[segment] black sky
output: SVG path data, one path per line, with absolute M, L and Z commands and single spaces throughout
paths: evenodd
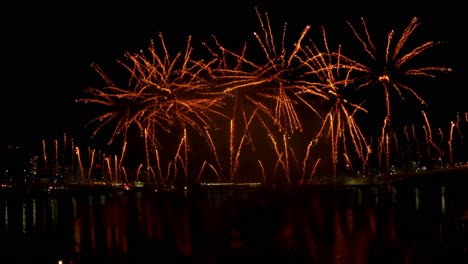
M 43 2 L 34 3 L 16 2 L 3 7 L 1 20 L 3 77 L 1 104 L 2 131 L 2 144 L 16 143 L 27 148 L 31 145 L 39 145 L 41 139 L 54 137 L 65 132 L 82 136 L 81 128 L 87 120 L 86 110 L 74 100 L 81 97 L 83 90 L 98 83 L 99 78 L 90 65 L 94 63 L 110 68 L 116 65 L 115 59 L 121 59 L 125 51 L 137 51 L 147 47 L 151 39 L 156 39 L 161 31 L 173 47 L 182 48 L 188 35 L 194 36 L 192 43 L 195 48 L 203 49 L 201 42 L 210 40 L 212 34 L 225 42 L 240 46 L 243 41 L 252 40 L 252 33 L 260 29 L 254 8 L 258 7 L 260 11 L 267 12 L 279 31 L 285 21 L 292 32 L 299 32 L 307 25 L 312 25 L 311 34 L 318 36 L 322 25 L 343 44 L 356 45 L 355 40 L 348 39 L 351 35 L 345 21 L 359 22 L 360 16 L 365 17 L 375 36 L 384 39 L 389 30 L 402 31 L 414 15 L 420 18 L 417 37 L 423 42 L 430 40 L 441 40 L 445 42 L 441 52 L 432 56 L 436 63 L 454 67 L 454 73 L 441 78 L 428 94 L 428 101 L 435 106 L 437 115 L 453 117 L 455 112 L 468 112 L 468 107 L 464 98 L 466 79 L 465 47 L 466 25 L 462 5 L 451 5 L 438 2 L 436 6 L 425 6 L 418 8 L 394 5 L 390 6 L 380 3 L 374 6 L 351 1 L 346 4 L 331 2 L 318 4 L 314 1 L 262 1 L 218 1 L 215 5 L 208 1 L 174 1 L 163 4 L 159 1 L 116 1 L 105 4 L 79 1 L 67 1 L 50 4 Z

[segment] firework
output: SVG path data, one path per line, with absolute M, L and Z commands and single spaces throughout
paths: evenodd
M 412 68 L 409 62 L 440 43 L 429 41 L 406 52 L 405 44 L 420 24 L 414 17 L 395 43 L 395 31 L 388 32 L 386 44 L 381 57 L 362 18 L 363 34 L 351 23 L 347 22 L 371 63 L 355 59 L 339 45 L 335 48 L 329 44 L 324 27 L 321 28 L 321 44 L 309 37 L 310 26 L 305 26 L 292 44 L 288 40 L 286 22 L 279 35 L 273 30 L 268 13 L 261 14 L 256 8 L 260 31 L 253 34 L 254 45 L 245 41 L 239 50 L 228 48 L 214 35 L 212 44 L 202 43 L 211 57 L 207 60 L 193 58 L 190 36 L 185 50 L 172 57 L 161 33 L 158 42 L 152 41 L 148 49 L 137 53 L 126 52 L 123 60 L 116 61 L 128 72 L 129 78 L 125 85 L 115 82 L 96 64 L 91 65 L 105 82 L 105 88 L 91 88 L 87 90 L 89 97 L 78 101 L 105 107 L 106 111 L 89 123 L 99 123 L 92 136 L 96 136 L 103 127 L 113 126 L 109 144 L 120 136 L 124 145 L 120 160 L 114 162 L 116 167 L 111 174 L 116 181 L 122 173 L 127 177 L 123 162 L 132 126 L 144 140 L 144 164 L 139 166 L 136 177 L 137 182 L 143 170 L 147 177 L 145 180 L 159 183 L 163 186 L 175 184 L 177 178 L 186 185 L 193 180 L 199 181 L 211 173 L 217 181 L 237 182 L 243 172 L 253 173 L 251 166 L 257 167 L 256 172 L 265 184 L 283 174 L 288 184 L 299 182 L 310 182 L 321 166 L 326 167 L 329 159 L 335 181 L 341 165 L 350 173 L 361 170 L 368 176 L 373 166 L 370 161 L 374 153 L 372 141 L 376 138 L 378 168 L 385 166 L 388 174 L 393 159 L 392 153 L 399 152 L 399 140 L 393 117 L 394 94 L 403 101 L 408 94 L 422 105 L 427 104 L 422 96 L 408 84 L 408 77 L 436 77 L 437 73 L 451 72 L 450 68 L 430 66 Z M 385 111 L 377 122 L 382 124 L 374 131 L 364 131 L 360 122 L 368 122 L 369 114 L 374 115 L 374 97 L 369 96 L 378 90 L 382 91 Z M 421 111 L 428 156 L 443 156 L 443 151 L 433 138 L 430 123 L 425 111 Z M 417 157 L 421 156 L 416 127 L 412 124 L 412 136 L 405 125 L 403 130 L 408 146 L 415 140 L 417 147 Z M 448 145 L 452 154 L 453 130 L 460 126 L 452 125 Z M 315 150 L 317 145 L 326 145 L 329 151 Z M 195 137 L 203 137 L 205 144 L 201 147 Z M 199 172 L 191 179 L 191 171 Z
M 354 152 L 362 163 L 363 170 L 365 168 L 369 152 L 369 147 L 365 137 L 355 119 L 355 116 L 358 111 L 365 113 L 368 111 L 361 106 L 362 103 L 353 103 L 344 95 L 344 91 L 349 83 L 350 69 L 342 66 L 340 48 L 339 46 L 336 52 L 331 52 L 328 43 L 324 27 L 322 27 L 323 45 L 323 51 L 312 41 L 302 50 L 301 59 L 303 63 L 302 66 L 307 69 L 304 74 L 303 89 L 298 93 L 302 101 L 306 103 L 314 112 L 318 112 L 315 106 L 317 103 L 326 102 L 328 107 L 324 110 L 325 114 L 322 118 L 322 124 L 313 142 L 329 139 L 331 148 L 331 158 L 333 166 L 333 176 L 336 176 L 336 170 L 339 158 L 339 152 L 345 162 L 347 167 L 352 168 L 352 164 L 349 160 L 349 145 L 353 148 Z M 312 95 L 313 100 L 316 104 L 309 103 Z
M 408 94 L 422 105 L 427 105 L 422 96 L 412 87 L 408 84 L 410 77 L 424 77 L 435 78 L 437 74 L 451 72 L 452 68 L 433 66 L 415 66 L 410 64 L 416 57 L 420 57 L 423 53 L 437 45 L 441 44 L 441 42 L 429 41 L 423 43 L 405 52 L 407 50 L 405 45 L 419 25 L 418 18 L 414 17 L 407 26 L 395 43 L 395 31 L 390 31 L 387 35 L 387 40 L 384 49 L 378 49 L 371 36 L 364 18 L 361 18 L 362 32 L 349 21 L 347 23 L 369 59 L 369 63 L 365 63 L 351 58 L 342 54 L 338 54 L 341 58 L 342 66 L 353 72 L 353 77 L 347 81 L 353 84 L 355 93 L 362 89 L 371 89 L 382 88 L 385 107 L 385 114 L 381 131 L 379 143 L 379 157 L 388 154 L 390 150 L 386 149 L 385 141 L 393 134 L 392 115 L 392 101 L 395 95 L 403 101 L 409 99 L 405 96 Z M 372 90 L 368 90 L 366 94 L 372 94 Z
M 222 91 L 233 98 L 238 96 L 242 97 L 242 101 L 236 98 L 236 102 L 240 104 L 244 101 L 253 106 L 252 112 L 260 110 L 257 114 L 261 119 L 260 113 L 265 114 L 267 119 L 271 119 L 280 132 L 291 133 L 302 130 L 301 120 L 295 108 L 294 90 L 300 87 L 300 82 L 295 73 L 298 69 L 295 58 L 301 47 L 301 43 L 311 27 L 306 26 L 290 50 L 286 45 L 286 23 L 283 29 L 280 40 L 278 40 L 272 29 L 267 12 L 263 15 L 256 9 L 257 16 L 261 27 L 260 33 L 254 32 L 254 36 L 260 50 L 249 51 L 246 42 L 240 52 L 235 52 L 223 46 L 214 35 L 215 48 L 211 48 L 205 44 L 217 62 L 216 66 L 211 71 L 215 82 Z M 248 54 L 256 54 L 254 58 L 249 58 Z M 258 57 L 258 52 L 263 55 L 263 60 Z M 239 110 L 246 111 L 242 104 Z M 268 126 L 268 130 L 273 129 Z
M 213 124 L 210 114 L 222 114 L 216 110 L 221 107 L 219 98 L 210 94 L 210 84 L 201 76 L 204 70 L 209 64 L 205 64 L 191 58 L 192 50 L 189 37 L 187 43 L 187 47 L 184 53 L 179 52 L 172 58 L 165 44 L 162 34 L 159 34 L 162 51 L 161 56 L 153 40 L 146 52 L 132 53 L 125 53 L 125 61 L 119 60 L 118 62 L 129 74 L 130 78 L 126 88 L 121 88 L 112 81 L 97 64 L 91 65 L 107 84 L 104 88 L 91 88 L 87 90 L 89 97 L 79 101 L 105 106 L 108 111 L 89 122 L 93 123 L 99 120 L 100 124 L 93 134 L 94 135 L 105 125 L 112 121 L 116 121 L 114 132 L 111 137 L 111 143 L 116 135 L 123 135 L 124 141 L 131 125 L 136 125 L 140 131 L 145 131 L 150 139 L 154 142 L 158 142 L 157 137 L 159 131 L 171 132 L 175 127 L 191 127 L 202 133 L 205 129 Z

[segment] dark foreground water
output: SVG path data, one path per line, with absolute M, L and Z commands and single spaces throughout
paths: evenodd
M 390 185 L 298 189 L 291 191 L 270 190 L 251 188 L 209 190 L 193 193 L 162 193 L 133 191 L 109 192 L 85 189 L 80 191 L 60 190 L 43 191 L 0 189 L 0 263 L 219 263 L 354 263 L 358 264 L 375 263 L 468 263 L 468 187 L 465 180 L 449 184 L 436 182 L 420 184 L 411 183 Z

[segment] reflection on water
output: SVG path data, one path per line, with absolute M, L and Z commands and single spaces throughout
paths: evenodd
M 256 189 L 208 190 L 186 195 L 180 194 L 130 191 L 126 192 L 81 192 L 61 190 L 49 192 L 0 190 L 0 263 L 19 261 L 29 262 L 46 261 L 50 263 L 86 263 L 97 260 L 101 263 L 156 261 L 195 263 L 237 263 L 241 261 L 299 263 L 460 263 L 467 258 L 468 238 L 468 200 L 462 187 L 458 186 L 358 186 L 333 189 L 319 188 L 291 192 Z

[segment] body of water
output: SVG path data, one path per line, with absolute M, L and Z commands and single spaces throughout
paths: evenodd
M 466 263 L 468 254 L 468 193 L 466 181 L 452 181 L 448 183 L 422 181 L 409 183 L 354 186 L 296 188 L 292 190 L 253 188 L 239 188 L 209 189 L 185 193 L 140 191 L 71 190 L 0 189 L 0 263 L 88 263 L 92 262 L 107 263 L 263 263 L 267 262 L 292 263 L 353 263 L 357 264 L 386 263 Z

